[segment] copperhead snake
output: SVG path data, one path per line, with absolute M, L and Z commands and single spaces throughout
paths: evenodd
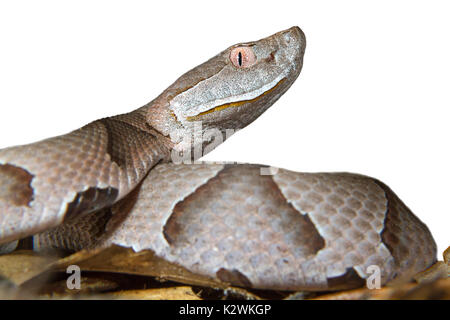
M 113 244 L 140 250 L 151 250 L 166 260 L 180 265 L 193 272 L 246 287 L 286 290 L 333 290 L 358 286 L 369 276 L 367 268 L 372 265 L 380 266 L 382 285 L 397 278 L 415 274 L 436 262 L 436 245 L 429 230 L 385 184 L 373 178 L 351 173 L 301 173 L 250 164 L 197 163 L 197 159 L 213 149 L 230 135 L 251 123 L 285 93 L 300 74 L 306 42 L 303 32 L 297 26 L 260 40 L 233 45 L 209 60 L 184 74 L 155 99 L 144 106 L 129 113 L 98 120 L 70 133 L 31 144 L 0 149 L 0 247 L 7 252 L 15 247 L 16 240 L 33 235 L 35 248 L 62 247 L 74 250 L 106 246 Z

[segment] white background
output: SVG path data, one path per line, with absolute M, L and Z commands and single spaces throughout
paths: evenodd
M 446 1 L 260 1 L 41 1 L 1 1 L 0 10 L 0 147 L 27 143 L 73 130 L 95 119 L 132 110 L 153 99 L 185 71 L 201 63 L 235 42 L 255 40 L 295 25 L 300 26 L 306 34 L 307 46 L 302 74 L 290 90 L 256 122 L 236 135 L 204 159 L 211 160 L 230 160 L 268 164 L 298 171 L 350 171 L 377 177 L 389 185 L 430 228 L 436 239 L 440 254 L 450 243 L 449 229 L 450 153 L 449 149 L 450 67 L 450 3 Z

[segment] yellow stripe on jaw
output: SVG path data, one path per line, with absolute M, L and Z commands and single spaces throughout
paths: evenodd
M 199 113 L 198 115 L 192 116 L 186 118 L 187 121 L 194 121 L 198 119 L 200 117 L 207 114 L 226 109 L 227 108 L 233 107 L 237 107 L 247 103 L 255 102 L 256 101 L 262 97 L 270 93 L 274 90 L 286 80 L 286 78 L 282 78 L 276 85 L 270 89 L 264 92 L 260 95 L 254 98 L 249 100 L 245 100 L 234 102 L 229 103 L 218 106 L 206 111 Z

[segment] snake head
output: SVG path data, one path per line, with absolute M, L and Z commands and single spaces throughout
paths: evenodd
M 184 74 L 168 88 L 156 99 L 153 110 L 149 110 L 149 122 L 156 128 L 165 134 L 170 136 L 175 149 L 182 152 L 190 147 L 197 147 L 201 142 L 202 156 L 215 147 L 204 147 L 215 140 L 215 145 L 219 144 L 235 131 L 246 126 L 255 120 L 281 96 L 292 84 L 298 76 L 301 70 L 306 41 L 303 33 L 299 27 L 293 27 L 257 41 L 241 43 L 231 46 L 209 60 Z M 192 143 L 193 131 L 195 136 L 201 136 L 202 141 Z

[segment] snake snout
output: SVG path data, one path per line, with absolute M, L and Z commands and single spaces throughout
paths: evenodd
M 282 33 L 288 43 L 293 40 L 294 41 L 298 42 L 300 45 L 305 43 L 305 36 L 302 30 L 297 26 L 294 26 L 286 30 L 282 31 Z
M 294 80 L 300 72 L 302 65 L 306 44 L 306 39 L 304 33 L 298 26 L 294 26 L 290 28 L 280 32 L 277 35 L 278 41 L 285 57 L 286 61 L 291 67 L 291 73 Z

